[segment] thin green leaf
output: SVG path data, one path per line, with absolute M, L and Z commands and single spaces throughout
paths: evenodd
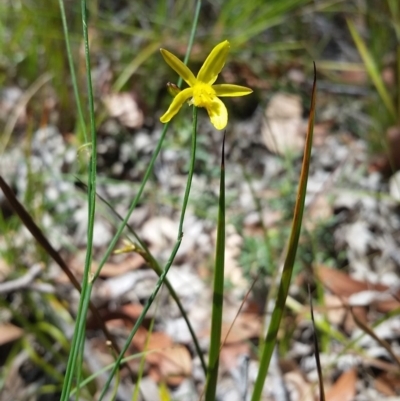
M 24 93 L 17 102 L 10 115 L 7 119 L 6 124 L 2 131 L 0 141 L 0 156 L 4 153 L 18 120 L 28 104 L 28 103 L 37 92 L 49 81 L 54 77 L 49 73 L 45 73 L 38 77 L 35 81 Z
M 192 337 L 195 348 L 202 365 L 205 375 L 207 374 L 207 369 L 203 354 L 197 337 L 186 312 L 179 298 L 172 285 L 166 277 L 164 282 L 171 296 L 177 305 Z M 146 261 L 159 277 L 163 274 L 163 270 L 157 261 L 154 257 L 145 243 L 139 236 L 129 223 L 126 227 L 133 236 L 134 236 L 140 247 L 136 246 L 135 252 L 139 253 Z M 123 221 L 123 218 L 105 198 L 98 194 L 97 193 L 98 198 L 103 202 L 120 221 Z M 84 187 L 85 187 L 85 183 L 79 182 Z
M 313 335 L 314 349 L 317 369 L 319 382 L 320 400 L 321 401 L 325 401 L 325 395 L 323 381 L 322 366 L 321 366 L 319 350 L 317 333 L 316 330 L 316 326 L 314 316 L 312 298 L 310 288 L 308 285 L 309 298 L 310 302 L 310 307 L 311 319 L 313 327 Z
M 160 151 L 169 125 L 167 123 L 164 128 L 138 192 L 131 205 L 126 217 L 119 227 L 116 233 L 99 264 L 97 271 L 89 281 L 88 276 L 85 276 L 83 282 L 83 292 L 81 296 L 79 305 L 76 328 L 72 344 L 77 344 L 71 351 L 69 358 L 61 401 L 67 401 L 72 382 L 74 366 L 76 366 L 77 354 L 79 348 L 79 344 L 82 344 L 84 338 L 85 322 L 93 283 L 99 275 L 102 268 L 111 254 L 143 192 L 145 186 L 152 171 L 156 159 Z M 90 217 L 94 215 L 94 199 L 95 195 L 96 149 L 95 124 L 93 110 L 93 98 L 89 95 L 89 101 L 90 117 L 92 133 L 92 156 L 90 166 L 89 195 L 89 216 L 88 239 L 88 251 L 85 266 L 85 272 L 91 258 L 91 249 L 92 229 L 89 228 L 93 222 Z M 81 0 L 82 16 L 85 46 L 86 63 L 90 66 L 89 47 L 87 32 L 87 25 L 86 4 L 85 0 Z M 109 386 L 117 368 L 121 362 L 121 355 L 123 355 L 130 343 L 128 339 L 125 349 L 116 361 L 115 368 L 111 374 L 103 392 L 102 397 Z M 197 24 L 201 2 L 198 1 L 192 28 L 192 34 L 189 43 L 192 44 L 194 39 L 194 34 Z M 88 79 L 89 93 L 91 87 L 90 68 L 88 73 Z M 192 46 L 188 46 L 187 57 L 189 56 Z M 147 311 L 143 310 L 142 321 Z M 163 282 L 165 275 L 158 281 Z M 154 299 L 150 299 L 149 307 Z M 156 294 L 162 284 L 155 291 Z M 180 243 L 176 245 L 179 248 Z M 172 264 L 173 259 L 169 262 Z
M 119 92 L 132 76 L 142 64 L 158 50 L 160 46 L 160 42 L 155 42 L 150 44 L 140 51 L 140 52 L 124 69 L 113 85 L 112 89 L 116 92 Z
M 18 200 L 9 186 L 0 175 L 0 187 L 4 195 L 13 209 L 20 219 L 21 221 L 39 244 L 46 252 L 60 267 L 75 288 L 81 293 L 81 288 L 80 284 L 66 263 L 57 250 L 55 250 L 40 228 L 37 226 L 32 217 L 22 204 Z M 119 349 L 112 336 L 105 325 L 96 307 L 90 302 L 89 308 L 99 324 L 106 338 L 112 343 L 113 347 L 117 350 Z
M 214 286 L 213 293 L 212 314 L 210 339 L 209 362 L 207 376 L 207 380 L 205 394 L 206 401 L 214 401 L 215 399 L 218 377 L 219 357 L 221 345 L 221 336 L 223 308 L 224 280 L 225 252 L 225 165 L 224 158 L 225 134 L 224 136 L 222 150 L 220 174 L 219 206 L 218 215 L 216 249 L 214 276 Z
M 138 318 L 137 321 L 127 339 L 124 346 L 115 362 L 114 367 L 111 372 L 108 379 L 103 388 L 98 401 L 102 401 L 104 397 L 117 370 L 118 370 L 125 353 L 131 344 L 132 340 L 143 321 L 146 315 L 165 280 L 167 274 L 175 258 L 180 246 L 183 236 L 183 225 L 191 187 L 195 164 L 196 147 L 197 137 L 197 108 L 193 106 L 193 128 L 192 137 L 191 158 L 187 182 L 182 206 L 179 226 L 176 244 L 175 245 L 169 258 L 155 286 L 155 288 L 147 301 L 142 312 Z
M 314 63 L 314 82 L 312 92 L 310 113 L 303 160 L 293 219 L 292 226 L 286 258 L 284 264 L 275 307 L 272 314 L 270 323 L 261 354 L 260 365 L 251 400 L 256 401 L 260 400 L 264 384 L 267 374 L 272 354 L 276 344 L 279 327 L 281 322 L 290 285 L 300 234 L 308 177 L 311 154 L 315 113 L 316 89 L 316 69 Z
M 85 263 L 82 281 L 82 290 L 78 310 L 77 320 L 71 345 L 71 351 L 69 355 L 61 397 L 61 401 L 68 401 L 73 379 L 76 371 L 77 378 L 81 378 L 82 365 L 78 360 L 83 360 L 84 340 L 86 328 L 86 318 L 90 301 L 91 288 L 93 283 L 90 276 L 90 270 L 92 262 L 92 258 L 96 199 L 97 157 L 97 139 L 95 122 L 94 99 L 91 75 L 91 67 L 89 43 L 87 7 L 86 0 L 81 0 L 81 10 L 84 46 L 86 72 L 88 99 L 88 103 L 91 139 L 91 156 L 89 162 L 88 208 L 87 245 Z
M 146 354 L 143 354 L 140 361 L 138 369 L 137 380 L 136 379 L 135 387 L 133 392 L 131 401 L 138 401 L 140 395 L 141 381 L 143 377 L 143 374 L 145 370 L 146 356 Z M 150 325 L 150 326 L 147 332 L 144 346 L 143 350 L 147 350 L 149 345 L 150 340 L 153 333 L 155 321 L 155 317 L 158 309 L 159 303 L 158 301 L 156 304 L 156 310 L 154 315 L 151 320 Z
M 77 390 L 84 387 L 101 375 L 106 372 L 110 370 L 114 367 L 114 363 L 112 363 L 100 369 L 94 373 L 77 384 L 77 387 L 71 391 L 71 397 L 76 394 Z M 156 350 L 152 350 L 131 355 L 127 357 L 123 358 L 122 363 L 126 363 L 135 359 L 141 358 L 144 355 L 148 355 L 150 354 L 159 352 L 159 349 L 154 349 Z
M 357 326 L 363 331 L 371 337 L 379 344 L 390 354 L 394 361 L 400 369 L 400 359 L 393 350 L 391 346 L 388 341 L 379 337 L 374 331 L 374 330 L 361 320 L 359 319 L 351 306 L 346 305 L 347 308 L 350 312 Z
M 88 140 L 86 127 L 80 98 L 74 64 L 72 54 L 69 37 L 69 33 L 64 4 L 64 0 L 59 0 L 59 4 L 64 34 L 64 39 L 66 47 L 69 66 L 74 95 L 77 109 L 78 113 L 79 121 L 83 135 L 85 144 L 88 143 Z
M 368 49 L 365 43 L 356 29 L 354 23 L 349 19 L 347 19 L 347 22 L 350 32 L 358 50 L 363 61 L 368 74 L 372 81 L 382 100 L 382 101 L 394 120 L 396 120 L 396 113 L 394 104 L 386 87 L 384 83 L 380 72 L 376 63 Z

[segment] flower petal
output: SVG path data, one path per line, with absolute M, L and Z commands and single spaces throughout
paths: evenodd
M 207 111 L 211 121 L 215 128 L 219 130 L 223 130 L 226 127 L 228 119 L 228 113 L 226 108 L 224 104 L 221 100 L 216 97 L 212 100 L 212 101 L 207 107 Z
M 230 47 L 229 42 L 226 40 L 215 46 L 205 61 L 200 70 L 197 76 L 198 80 L 205 83 L 212 84 L 216 81 L 218 75 L 222 69 L 225 63 Z
M 178 75 L 184 79 L 186 83 L 190 86 L 194 85 L 196 81 L 196 79 L 194 75 L 188 67 L 180 60 L 174 55 L 168 51 L 164 49 L 160 49 L 160 51 L 163 57 L 166 62 L 174 71 L 178 73 Z
M 253 90 L 247 87 L 237 85 L 227 84 L 221 84 L 219 85 L 213 85 L 212 87 L 215 91 L 216 92 L 216 96 L 221 97 L 229 97 L 244 96 L 252 93 L 254 91 Z
M 170 121 L 178 112 L 182 106 L 184 102 L 193 96 L 193 92 L 192 88 L 186 88 L 177 94 L 174 98 L 170 106 L 164 115 L 159 118 L 162 123 L 166 123 Z

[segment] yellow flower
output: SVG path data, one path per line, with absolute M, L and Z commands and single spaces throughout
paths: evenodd
M 219 130 L 223 129 L 227 126 L 228 113 L 224 103 L 217 97 L 227 97 L 244 96 L 253 93 L 251 89 L 243 86 L 224 84 L 213 85 L 224 65 L 230 48 L 229 42 L 226 40 L 215 46 L 205 61 L 196 77 L 186 65 L 171 53 L 164 49 L 160 49 L 162 56 L 169 66 L 176 71 L 189 86 L 189 88 L 184 89 L 175 96 L 168 110 L 159 120 L 163 123 L 168 123 L 178 112 L 186 100 L 191 105 L 206 108 L 212 124 Z

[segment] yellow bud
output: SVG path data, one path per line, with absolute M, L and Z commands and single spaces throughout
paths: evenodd
M 182 91 L 178 88 L 178 86 L 172 83 L 168 82 L 167 85 L 167 89 L 169 93 L 172 97 L 174 97 Z

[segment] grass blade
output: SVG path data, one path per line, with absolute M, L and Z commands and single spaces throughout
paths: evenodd
M 82 107 L 79 95 L 78 85 L 75 70 L 72 54 L 69 37 L 69 33 L 66 16 L 64 4 L 64 0 L 59 0 L 59 4 L 64 34 L 64 39 L 66 47 L 69 66 L 71 76 L 71 80 L 78 114 L 79 121 L 83 135 L 84 142 L 86 143 L 88 142 L 87 133 Z
M 303 160 L 293 219 L 286 258 L 284 264 L 275 307 L 272 313 L 271 320 L 262 350 L 261 355 L 259 371 L 257 376 L 251 401 L 260 401 L 262 392 L 272 355 L 277 339 L 278 331 L 283 314 L 291 280 L 301 228 L 308 177 L 311 154 L 315 113 L 316 89 L 316 69 L 314 63 L 314 80 L 311 101 L 310 113 Z
M 171 296 L 177 305 L 192 337 L 195 349 L 200 359 L 205 375 L 207 374 L 207 369 L 203 354 L 195 332 L 191 324 L 187 314 L 179 298 L 172 285 L 166 277 L 164 282 Z M 135 252 L 141 255 L 144 259 L 160 278 L 161 274 L 162 276 L 163 270 L 148 248 L 144 241 L 143 241 L 129 223 L 126 225 L 127 229 L 135 238 L 139 245 L 139 246 L 133 243 L 129 251 Z M 97 194 L 98 198 L 104 203 L 119 220 L 123 222 L 123 218 L 103 196 Z M 80 185 L 84 187 L 87 185 L 80 181 Z
M 396 120 L 396 114 L 395 107 L 391 98 L 386 88 L 379 70 L 377 65 L 371 54 L 368 49 L 365 43 L 356 29 L 354 23 L 349 19 L 347 19 L 347 22 L 350 32 L 358 50 L 363 61 L 368 74 L 380 96 L 382 100 L 390 114 L 393 119 Z
M 9 186 L 0 175 L 0 188 L 16 214 L 17 214 L 21 221 L 39 244 L 46 252 L 60 267 L 66 275 L 74 287 L 81 293 L 81 288 L 80 284 L 64 260 L 59 253 L 51 244 L 42 231 L 34 221 L 32 217 L 25 208 L 18 200 Z M 119 349 L 113 337 L 108 330 L 96 307 L 90 302 L 89 307 L 98 322 L 105 336 L 112 344 L 114 348 L 118 351 Z
M 71 349 L 68 360 L 61 398 L 62 401 L 68 401 L 74 375 L 80 378 L 82 365 L 77 362 L 83 359 L 83 345 L 86 327 L 86 320 L 90 299 L 91 289 L 93 282 L 90 276 L 90 269 L 92 261 L 94 226 L 95 216 L 96 194 L 97 162 L 97 143 L 94 106 L 94 99 L 91 75 L 91 68 L 88 27 L 88 13 L 86 0 L 81 0 L 81 9 L 85 60 L 88 97 L 88 104 L 90 125 L 91 155 L 89 162 L 88 208 L 87 246 L 84 271 L 82 281 L 82 291 L 79 304 L 77 320 L 71 345 Z
M 308 287 L 310 306 L 311 319 L 313 327 L 313 339 L 315 356 L 319 383 L 320 401 L 325 401 L 325 396 L 323 380 L 322 368 L 320 360 L 319 348 L 318 343 L 318 339 L 316 330 L 316 326 L 314 316 L 313 306 L 311 292 L 309 285 Z
M 17 123 L 18 119 L 25 109 L 29 102 L 36 93 L 48 82 L 54 77 L 49 73 L 45 73 L 37 78 L 35 82 L 30 86 L 20 98 L 17 102 L 15 106 L 7 120 L 6 124 L 3 130 L 1 135 L 0 146 L 0 155 L 2 155 L 5 151 L 14 129 Z
M 393 359 L 393 360 L 397 365 L 400 369 L 400 359 L 393 350 L 391 346 L 388 341 L 379 337 L 374 331 L 374 330 L 361 320 L 359 319 L 351 306 L 347 306 L 347 308 L 350 312 L 356 324 L 363 332 L 367 334 L 372 338 L 386 350 L 390 355 Z
M 114 376 L 120 365 L 125 353 L 131 344 L 132 340 L 143 321 L 145 316 L 146 315 L 165 280 L 167 274 L 172 264 L 179 249 L 183 236 L 183 224 L 189 197 L 191 186 L 195 165 L 195 161 L 197 137 L 197 108 L 193 106 L 193 126 L 191 154 L 191 158 L 187 182 L 182 206 L 179 226 L 177 238 L 177 241 L 167 262 L 156 284 L 155 288 L 146 303 L 143 309 L 126 341 L 124 346 L 115 362 L 114 367 L 111 372 L 108 379 L 103 388 L 99 398 L 99 401 L 103 400 Z
M 215 399 L 218 377 L 219 357 L 221 345 L 221 333 L 223 309 L 224 276 L 225 250 L 225 165 L 224 158 L 225 134 L 224 136 L 222 150 L 220 176 L 219 206 L 218 213 L 217 234 L 215 263 L 212 313 L 210 341 L 209 362 L 207 374 L 207 380 L 205 394 L 206 401 L 214 401 Z

